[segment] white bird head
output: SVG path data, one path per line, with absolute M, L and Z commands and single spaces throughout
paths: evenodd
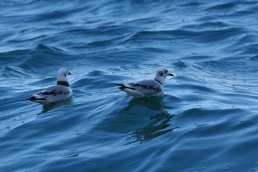
M 57 81 L 67 81 L 67 77 L 66 79 L 67 75 L 71 74 L 72 73 L 68 72 L 69 71 L 65 68 L 62 68 L 58 70 L 57 77 Z
M 175 76 L 173 74 L 169 73 L 167 69 L 161 68 L 162 69 L 158 69 L 156 72 L 156 75 L 154 79 L 159 82 L 163 85 L 166 77 L 169 76 Z

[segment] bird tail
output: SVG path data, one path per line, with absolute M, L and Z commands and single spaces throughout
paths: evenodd
M 34 101 L 47 100 L 45 98 L 41 98 L 34 96 L 31 97 L 27 100 Z
M 33 101 L 37 100 L 35 96 L 31 97 L 27 100 Z
M 127 88 L 130 89 L 134 89 L 134 88 L 127 86 L 123 84 L 113 84 L 117 86 L 118 86 L 119 89 L 123 90 Z

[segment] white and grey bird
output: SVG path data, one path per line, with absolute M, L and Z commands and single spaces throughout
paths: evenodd
M 57 85 L 53 86 L 51 86 L 42 91 L 38 92 L 35 94 L 30 98 L 28 99 L 31 101 L 37 102 L 44 105 L 62 100 L 64 100 L 72 97 L 72 90 L 67 80 L 67 75 L 70 74 L 66 68 L 62 68 L 58 70 L 57 77 Z
M 167 71 L 169 70 L 162 68 L 158 70 L 157 69 L 155 78 L 152 80 L 143 80 L 135 83 L 123 84 L 114 84 L 120 87 L 118 88 L 133 96 L 134 97 L 138 98 L 142 97 L 159 96 L 163 95 L 164 90 L 164 86 L 165 78 L 168 76 L 175 76 Z

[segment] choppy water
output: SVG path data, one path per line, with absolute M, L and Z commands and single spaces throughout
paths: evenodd
M 258 141 L 258 42 L 258 4 L 256 0 L 220 0 L 216 1 L 192 0 L 163 0 L 158 1 L 144 0 L 105 1 L 63 0 L 58 1 L 46 0 L 2 0 L 0 4 L 0 88 L 1 95 L 0 116 L 0 172 L 19 171 L 88 171 L 92 172 L 121 171 L 136 172 L 187 171 L 210 172 L 225 171 L 236 172 L 258 171 L 257 145 Z M 115 87 L 113 83 L 128 82 L 153 78 L 156 68 L 165 67 L 176 76 L 166 80 L 164 98 L 151 98 L 146 101 L 132 98 Z M 26 100 L 34 93 L 56 82 L 56 71 L 62 67 L 68 68 L 72 75 L 68 78 L 74 91 L 73 101 L 63 105 L 43 106 Z

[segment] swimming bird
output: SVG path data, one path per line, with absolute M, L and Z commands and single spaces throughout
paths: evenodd
M 42 91 L 38 92 L 28 99 L 31 101 L 33 101 L 44 105 L 62 100 L 64 100 L 72 97 L 72 90 L 66 78 L 68 74 L 70 74 L 66 68 L 62 68 L 58 70 L 57 77 L 57 85 L 53 86 L 51 86 Z
M 164 89 L 163 84 L 164 86 L 165 78 L 168 76 L 174 76 L 173 74 L 169 73 L 167 69 L 162 68 L 156 71 L 156 73 L 155 78 L 152 80 L 143 80 L 135 83 L 123 84 L 116 84 L 114 85 L 119 86 L 119 89 L 137 98 L 155 96 L 159 96 L 163 95 Z

